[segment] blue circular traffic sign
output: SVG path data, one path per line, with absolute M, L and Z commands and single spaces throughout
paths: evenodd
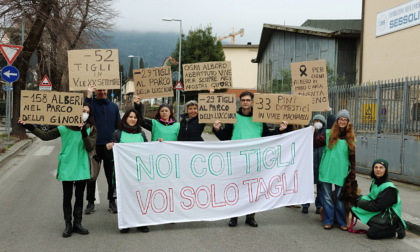
M 2 79 L 7 82 L 14 82 L 19 79 L 19 72 L 17 68 L 13 66 L 6 66 L 2 68 L 1 75 Z

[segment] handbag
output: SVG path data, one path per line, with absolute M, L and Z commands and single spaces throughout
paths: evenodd
M 97 178 L 99 174 L 100 170 L 100 158 L 97 156 L 95 148 L 93 151 L 89 152 L 89 157 L 90 169 L 91 177 L 90 181 L 95 181 Z

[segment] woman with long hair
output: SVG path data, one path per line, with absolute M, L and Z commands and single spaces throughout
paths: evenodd
M 324 229 L 329 230 L 334 226 L 334 217 L 335 217 L 341 230 L 347 231 L 347 224 L 345 206 L 343 201 L 338 199 L 345 181 L 348 176 L 350 180 L 355 180 L 355 136 L 352 123 L 350 121 L 350 112 L 344 109 L 338 112 L 335 122 L 330 130 L 326 130 L 325 134 L 321 136 L 317 135 L 314 136 L 314 149 L 325 145 L 319 169 L 319 182 L 322 189 L 321 200 L 323 207 L 323 225 Z M 334 195 L 332 188 L 334 184 Z
M 168 104 L 161 104 L 158 108 L 157 112 L 153 119 L 142 118 L 141 122 L 141 126 L 146 129 L 152 132 L 152 141 L 177 141 L 180 127 L 180 123 L 176 121 L 175 117 L 173 112 Z M 135 108 L 142 117 L 143 114 L 143 106 L 139 99 L 140 98 L 135 98 Z
M 148 142 L 147 138 L 141 127 L 141 119 L 138 111 L 134 109 L 129 109 L 131 110 L 126 111 L 124 115 L 118 125 L 116 130 L 113 134 L 110 143 L 106 144 L 106 148 L 109 150 L 113 149 L 114 143 L 129 143 Z M 141 232 L 149 232 L 149 228 L 146 226 L 136 227 Z M 125 228 L 120 230 L 121 233 L 127 233 L 129 230 L 129 228 Z
M 94 121 L 92 109 L 90 105 L 86 103 L 83 106 L 82 124 L 78 126 L 58 126 L 57 128 L 51 129 L 45 132 L 35 127 L 31 124 L 27 124 L 20 120 L 17 122 L 44 141 L 52 140 L 61 137 L 62 147 L 61 151 L 58 157 L 59 161 L 57 171 L 57 180 L 62 181 L 63 195 L 63 209 L 66 226 L 62 236 L 66 238 L 71 236 L 73 232 L 85 235 L 90 232 L 82 226 L 83 200 L 83 196 L 87 181 L 91 178 L 90 169 L 90 165 L 88 153 L 94 150 L 96 141 L 96 130 L 94 126 Z M 73 209 L 71 201 L 73 194 L 73 187 L 75 198 L 74 207 Z M 72 223 L 72 213 L 74 218 Z

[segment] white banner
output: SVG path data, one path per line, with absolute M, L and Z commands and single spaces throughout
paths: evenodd
M 314 202 L 313 169 L 313 127 L 303 129 L 280 135 L 247 140 L 198 142 L 169 142 L 123 143 L 114 145 L 114 153 L 118 210 L 118 225 L 120 229 L 140 226 L 193 221 L 212 221 L 264 211 L 284 206 Z

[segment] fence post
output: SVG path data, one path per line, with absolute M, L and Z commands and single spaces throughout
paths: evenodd
M 401 145 L 400 156 L 401 174 L 404 174 L 404 158 L 405 144 L 406 128 L 407 116 L 409 110 L 410 112 L 409 103 L 409 96 L 408 92 L 409 90 L 408 86 L 409 82 L 409 78 L 407 77 L 406 77 L 404 82 L 403 95 L 403 116 L 401 122 Z

